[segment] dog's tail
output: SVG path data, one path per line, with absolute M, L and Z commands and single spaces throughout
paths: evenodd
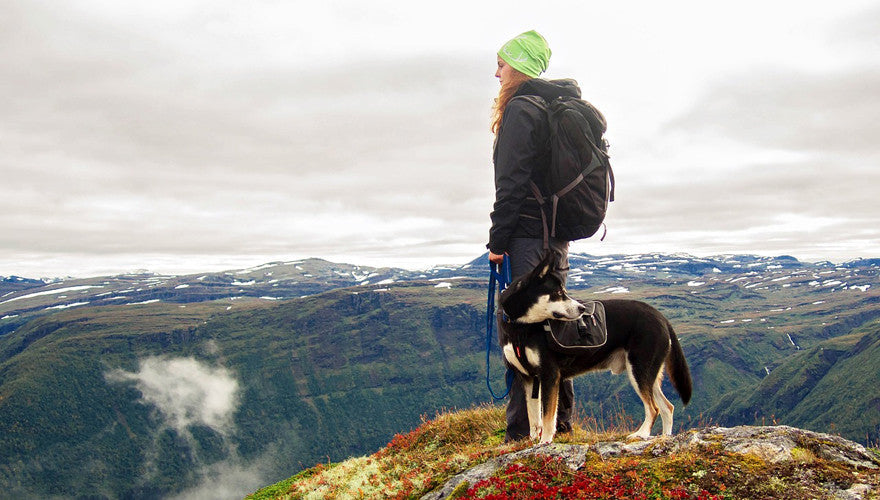
M 687 362 L 679 342 L 671 324 L 667 320 L 667 326 L 670 337 L 671 348 L 667 360 L 666 367 L 667 373 L 673 385 L 679 394 L 684 404 L 687 405 L 691 397 L 692 391 L 692 380 Z

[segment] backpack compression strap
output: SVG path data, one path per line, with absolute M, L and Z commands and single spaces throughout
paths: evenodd
M 550 236 L 555 237 L 556 229 L 557 208 L 559 199 L 573 189 L 585 179 L 585 177 L 602 164 L 601 159 L 598 162 L 589 166 L 583 171 L 571 182 L 556 193 L 551 196 L 552 206 L 551 232 Z

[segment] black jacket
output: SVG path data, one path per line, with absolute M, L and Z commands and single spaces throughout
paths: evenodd
M 510 239 L 516 237 L 543 238 L 543 228 L 539 203 L 531 193 L 529 181 L 533 180 L 542 190 L 544 185 L 544 173 L 550 164 L 549 127 L 544 104 L 560 96 L 580 97 L 580 90 L 574 80 L 569 79 L 548 81 L 541 79 L 533 79 L 524 83 L 506 106 L 501 125 L 498 131 L 493 154 L 495 177 L 495 202 L 490 216 L 492 225 L 487 246 L 493 253 L 502 254 L 507 250 Z

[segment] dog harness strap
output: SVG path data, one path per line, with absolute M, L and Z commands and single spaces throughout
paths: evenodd
M 540 379 L 537 377 L 533 377 L 533 386 L 531 396 L 532 399 L 539 399 Z
M 514 338 L 513 344 L 516 357 L 523 366 L 529 366 L 528 360 L 526 357 L 524 352 L 525 346 L 524 340 L 522 336 L 519 335 Z

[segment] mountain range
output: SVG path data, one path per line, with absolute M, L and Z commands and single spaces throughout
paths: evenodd
M 423 415 L 492 401 L 486 386 L 486 256 L 466 264 L 415 271 L 333 263 L 318 259 L 272 263 L 248 269 L 176 277 L 146 273 L 78 279 L 0 278 L 0 496 L 21 497 L 160 498 L 204 495 L 234 498 L 318 463 L 374 452 L 396 434 L 416 427 Z M 678 429 L 700 425 L 783 424 L 837 434 L 868 444 L 880 441 L 880 327 L 878 258 L 839 263 L 804 263 L 793 258 L 737 255 L 704 258 L 661 254 L 597 256 L 571 254 L 568 288 L 579 298 L 627 297 L 647 301 L 665 313 L 675 325 L 694 377 L 694 400 L 685 408 L 675 399 Z M 625 415 L 639 420 L 642 407 L 623 377 L 595 374 L 576 379 L 577 412 L 600 421 Z M 488 379 L 497 391 L 505 379 L 497 350 L 493 348 Z

